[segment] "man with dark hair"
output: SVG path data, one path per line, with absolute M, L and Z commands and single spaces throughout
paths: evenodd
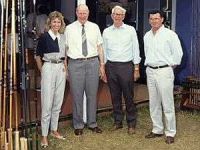
M 174 104 L 173 88 L 174 86 L 174 74 L 173 69 L 181 63 L 181 59 L 183 54 L 182 49 L 179 38 L 178 38 L 177 34 L 163 25 L 164 20 L 164 16 L 163 12 L 158 10 L 150 12 L 148 15 L 151 27 L 151 30 L 146 33 L 144 37 L 144 47 L 146 59 L 145 60 L 147 79 L 147 83 L 149 94 L 149 99 L 150 115 L 153 123 L 153 127 L 152 132 L 145 136 L 145 138 L 153 138 L 162 136 L 164 131 L 166 137 L 166 143 L 169 144 L 174 143 L 174 137 L 176 133 L 176 124 Z M 165 120 L 165 125 L 166 129 L 164 129 L 162 114 L 164 114 Z

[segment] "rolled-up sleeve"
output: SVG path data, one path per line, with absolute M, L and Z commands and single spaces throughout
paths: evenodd
M 141 60 L 139 48 L 139 45 L 136 31 L 134 29 L 133 32 L 132 38 L 133 42 L 132 41 L 133 45 L 133 55 L 134 55 L 133 59 L 133 63 L 135 64 L 139 64 Z
M 103 41 L 100 30 L 98 26 L 96 26 L 97 34 L 97 45 L 101 45 L 103 42 Z
M 104 63 L 108 62 L 107 61 L 107 43 L 105 35 L 105 29 L 102 35 L 103 39 L 103 43 L 104 57 Z

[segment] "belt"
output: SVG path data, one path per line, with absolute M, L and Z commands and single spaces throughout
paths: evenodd
M 46 62 L 47 62 L 56 64 L 63 63 L 63 60 L 47 60 L 49 61 L 45 60 L 43 61 Z
M 92 56 L 94 57 L 82 58 L 77 58 L 75 59 L 68 57 L 69 59 L 76 60 L 85 61 L 93 59 L 98 58 L 98 56 Z
M 162 68 L 169 67 L 169 65 L 156 66 L 155 67 L 153 66 L 146 65 L 149 67 L 153 69 L 157 69 Z
M 112 61 L 108 60 L 107 62 L 113 64 L 125 64 L 134 63 L 132 61 L 122 62 L 116 61 Z

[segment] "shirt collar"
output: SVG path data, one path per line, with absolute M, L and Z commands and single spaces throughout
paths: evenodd
M 112 27 L 111 25 L 112 29 L 118 29 L 125 28 L 125 24 L 123 23 L 119 28 L 115 27 L 113 23 Z
M 156 32 L 157 33 L 161 32 L 161 31 L 165 28 L 163 24 Z M 151 29 L 151 31 L 153 35 L 153 31 Z
M 59 41 L 60 37 L 60 33 L 56 33 L 58 34 L 56 36 L 51 29 L 48 31 L 48 32 L 52 39 L 55 40 L 57 38 Z
M 78 20 L 77 23 L 81 28 L 82 26 L 82 25 Z M 88 22 L 87 20 L 84 24 L 85 28 L 87 26 Z

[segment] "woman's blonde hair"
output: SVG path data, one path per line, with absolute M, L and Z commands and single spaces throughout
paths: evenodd
M 60 33 L 64 33 L 65 28 L 65 24 L 63 15 L 59 12 L 58 11 L 54 11 L 50 13 L 46 22 L 46 31 L 48 31 L 51 27 L 51 21 L 57 18 L 60 20 L 61 20 L 61 27 L 58 32 Z

